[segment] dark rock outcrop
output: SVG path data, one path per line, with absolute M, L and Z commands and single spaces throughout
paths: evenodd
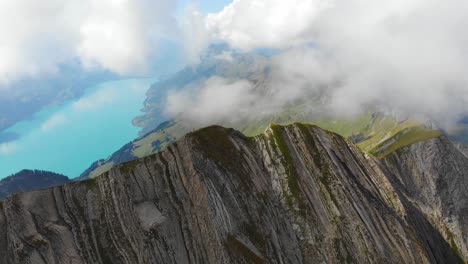
M 414 148 L 404 149 L 382 161 L 369 156 L 341 137 L 313 126 L 295 124 L 287 127 L 272 126 L 260 136 L 249 138 L 234 130 L 213 126 L 189 134 L 160 153 L 121 165 L 94 179 L 71 183 L 59 187 L 11 196 L 0 204 L 0 263 L 280 263 L 463 263 L 462 259 L 453 248 L 430 217 L 431 209 L 426 208 L 423 197 L 440 200 L 442 204 L 452 204 L 456 196 L 445 198 L 443 188 L 462 199 L 466 199 L 466 189 L 457 188 L 447 183 L 437 187 L 442 196 L 438 198 L 438 192 L 426 191 L 419 185 L 406 183 L 403 177 L 433 178 L 432 169 L 411 169 L 411 158 L 426 158 L 418 154 L 397 155 Z M 466 220 L 463 201 L 444 211 L 449 219 L 458 219 L 457 225 L 450 226 L 452 232 L 466 230 Z M 459 177 L 464 171 L 449 175 L 447 180 Z M 457 243 L 464 243 L 460 234 L 454 234 Z M 408 169 L 399 169 L 396 165 L 406 163 Z M 401 185 L 412 186 L 401 190 Z M 411 190 L 420 190 L 421 195 Z

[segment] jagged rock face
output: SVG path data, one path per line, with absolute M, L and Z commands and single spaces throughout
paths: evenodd
M 441 233 L 459 255 L 468 256 L 467 246 L 468 242 L 468 158 L 462 153 L 445 137 L 440 137 L 411 145 L 392 154 L 383 161 L 388 172 L 386 173 L 401 196 L 413 203 Z
M 96 179 L 72 183 L 60 187 L 11 196 L 1 204 L 0 223 L 0 263 L 264 263 L 463 263 L 449 244 L 425 216 L 425 212 L 414 206 L 407 196 L 397 189 L 386 173 L 393 173 L 385 164 L 366 155 L 341 137 L 315 127 L 296 124 L 288 127 L 273 126 L 260 136 L 249 139 L 236 131 L 217 127 L 210 127 L 188 135 L 162 152 L 143 159 L 120 165 Z
M 456 148 L 463 154 L 467 157 L 468 157 L 468 144 L 460 142 L 454 141 L 453 140 L 451 141 Z

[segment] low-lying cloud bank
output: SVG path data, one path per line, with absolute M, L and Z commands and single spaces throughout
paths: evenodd
M 327 107 L 338 114 L 347 116 L 358 113 L 370 105 L 377 105 L 381 108 L 403 115 L 428 117 L 444 125 L 449 125 L 468 114 L 468 32 L 464 29 L 468 24 L 468 2 L 459 0 L 397 0 L 393 1 L 339 0 L 282 1 L 278 0 L 236 0 L 219 13 L 204 17 L 204 34 L 210 38 L 227 42 L 233 47 L 248 51 L 257 48 L 269 47 L 281 49 L 283 53 L 274 58 L 272 68 L 277 78 L 269 87 L 269 91 L 259 96 L 245 80 L 236 82 L 214 78 L 201 84 L 202 88 L 170 95 L 167 112 L 172 114 L 185 112 L 190 119 L 210 120 L 214 122 L 236 115 L 260 116 L 274 106 L 281 106 L 304 96 L 325 89 L 327 96 Z

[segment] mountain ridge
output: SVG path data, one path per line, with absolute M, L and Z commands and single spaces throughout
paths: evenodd
M 350 139 L 355 143 L 363 150 L 381 158 L 402 147 L 424 140 L 443 135 L 440 131 L 423 127 L 421 122 L 410 120 L 397 121 L 396 119 L 387 116 L 380 113 L 370 113 L 350 119 L 316 119 L 303 117 L 303 120 L 296 120 L 294 115 L 285 119 L 279 124 L 284 125 L 291 124 L 295 122 L 306 123 L 319 126 L 325 129 L 332 131 Z M 194 130 L 194 128 L 176 120 L 171 120 L 162 123 L 155 129 L 125 145 L 106 159 L 99 160 L 91 165 L 87 170 L 82 173 L 78 179 L 92 178 L 120 163 L 147 156 L 162 150 L 170 144 L 183 136 L 187 133 Z M 263 133 L 272 123 L 264 124 L 261 122 L 245 122 L 242 124 L 237 124 L 234 128 L 249 136 L 255 136 Z M 270 121 L 281 121 L 274 119 Z
M 66 176 L 56 173 L 47 171 L 39 170 L 30 170 L 24 169 L 19 172 L 9 176 L 0 180 L 0 200 L 11 194 L 19 192 L 23 192 L 46 188 L 70 182 L 70 179 Z
M 97 178 L 40 191 L 14 195 L 3 201 L 0 216 L 0 252 L 4 263 L 26 260 L 48 263 L 73 261 L 77 263 L 140 263 L 153 262 L 176 263 L 196 262 L 213 263 L 274 263 L 278 262 L 313 263 L 323 262 L 446 263 L 463 263 L 462 259 L 458 254 L 466 256 L 466 241 L 453 225 L 448 225 L 458 252 L 428 216 L 408 194 L 396 189 L 392 159 L 387 164 L 364 153 L 343 137 L 314 126 L 295 124 L 286 127 L 273 125 L 258 137 L 248 138 L 236 130 L 213 126 L 190 133 L 161 152 L 117 166 Z M 467 224 L 458 211 L 449 212 L 463 230 Z M 407 147 L 393 154 L 399 156 L 412 148 Z M 457 208 L 465 208 L 467 203 L 462 201 Z M 432 173 L 425 176 L 437 182 Z M 451 175 L 457 179 L 461 176 L 455 172 Z M 25 236 L 32 242 L 25 245 Z M 466 195 L 466 191 L 457 189 L 461 194 Z M 406 176 L 414 178 L 413 174 L 407 172 Z M 466 157 L 456 156 L 464 162 Z
M 142 128 L 138 138 L 127 144 L 106 158 L 95 162 L 79 176 L 79 179 L 94 177 L 120 163 L 150 155 L 163 149 L 186 134 L 205 125 L 183 118 L 183 113 L 177 116 L 168 116 L 165 110 L 169 94 L 194 89 L 201 89 L 206 85 L 204 81 L 211 78 L 221 78 L 232 81 L 244 80 L 253 87 L 249 92 L 262 98 L 277 88 L 278 83 L 282 78 L 280 73 L 274 71 L 275 65 L 275 56 L 266 56 L 253 52 L 245 52 L 233 49 L 225 44 L 213 44 L 206 51 L 198 63 L 188 66 L 177 72 L 164 78 L 153 84 L 147 92 L 142 114 L 133 120 L 133 124 Z M 364 150 L 374 155 L 383 157 L 401 147 L 423 140 L 439 136 L 443 134 L 419 120 L 413 120 L 386 113 L 377 106 L 364 108 L 362 113 L 352 116 L 345 117 L 336 115 L 327 107 L 329 96 L 327 89 L 315 89 L 318 91 L 303 94 L 301 98 L 284 105 L 279 105 L 266 114 L 258 115 L 252 113 L 256 110 L 251 109 L 252 115 L 238 119 L 230 117 L 235 117 L 239 114 L 234 110 L 231 115 L 221 120 L 212 120 L 206 124 L 216 124 L 227 127 L 232 127 L 249 136 L 254 136 L 262 133 L 272 123 L 285 125 L 294 122 L 311 123 L 338 133 L 343 136 L 350 138 Z M 229 60 L 223 59 L 223 54 L 229 54 Z

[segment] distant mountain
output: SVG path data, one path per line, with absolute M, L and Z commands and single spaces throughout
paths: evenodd
M 20 194 L 0 202 L 0 263 L 66 263 L 454 263 L 466 263 L 468 255 L 468 195 L 467 182 L 468 160 L 443 135 L 403 147 L 379 158 L 369 155 L 341 136 L 314 126 L 296 123 L 288 126 L 271 125 L 257 137 L 247 137 L 236 130 L 213 126 L 189 133 L 157 154 L 119 165 L 95 178 L 36 192 Z
M 51 187 L 59 185 L 70 182 L 69 178 L 63 175 L 51 172 L 38 170 L 23 170 L 1 180 L 0 181 L 0 199 L 4 199 L 8 195 L 19 192 L 25 192 L 40 189 Z
M 155 83 L 150 88 L 147 92 L 147 97 L 144 103 L 143 114 L 137 117 L 133 120 L 134 125 L 142 128 L 139 137 L 121 148 L 106 158 L 96 161 L 86 170 L 81 175 L 78 179 L 82 179 L 90 177 L 94 177 L 108 170 L 113 166 L 120 163 L 149 155 L 163 149 L 171 143 L 180 138 L 188 132 L 198 128 L 180 121 L 176 119 L 165 116 L 163 112 L 165 106 L 168 93 L 178 91 L 214 76 L 219 76 L 225 78 L 234 79 L 244 78 L 260 84 L 261 80 L 265 79 L 264 72 L 267 68 L 269 59 L 267 55 L 263 55 L 259 53 L 249 53 L 241 52 L 231 49 L 227 44 L 213 44 L 207 50 L 200 60 L 198 64 L 188 66 L 173 74 L 161 78 Z M 257 127 L 267 126 L 270 122 L 266 121 L 260 125 L 251 124 L 258 131 Z M 225 58 L 224 54 L 229 54 L 229 59 Z M 246 132 L 243 128 L 235 127 L 244 132 Z M 231 124 L 219 124 L 228 126 Z M 247 132 L 248 136 L 252 134 Z
M 211 46 L 198 64 L 190 66 L 153 84 L 147 93 L 147 98 L 143 107 L 144 114 L 134 119 L 134 124 L 142 128 L 140 137 L 127 144 L 107 158 L 94 162 L 78 179 L 83 179 L 97 176 L 118 164 L 150 155 L 163 149 L 186 134 L 202 127 L 187 122 L 177 117 L 173 117 L 169 120 L 164 114 L 165 101 L 168 93 L 185 89 L 211 77 L 218 76 L 229 79 L 245 79 L 253 84 L 253 92 L 263 94 L 275 80 L 273 74 L 269 70 L 270 57 L 254 53 L 245 53 L 233 50 L 224 44 L 219 44 Z M 307 94 L 300 100 L 268 115 L 257 119 L 234 121 L 227 120 L 216 123 L 226 127 L 231 127 L 249 136 L 254 136 L 260 134 L 272 123 L 284 125 L 297 122 L 314 124 L 350 139 L 366 152 L 383 157 L 400 148 L 421 141 L 440 136 L 441 132 L 425 126 L 422 122 L 386 115 L 375 109 L 370 109 L 366 112 L 353 118 L 345 119 L 331 115 L 323 106 L 326 94 Z M 229 60 L 225 59 L 223 55 L 229 54 Z
M 107 158 L 96 161 L 78 177 L 74 180 L 81 180 L 95 177 L 119 164 L 149 155 L 163 149 L 168 145 L 184 135 L 184 134 L 190 130 L 175 123 L 172 121 L 167 121 L 162 123 L 151 132 L 136 139 L 126 144 Z
M 199 82 L 214 76 L 217 76 L 230 79 L 248 79 L 254 81 L 259 79 L 268 65 L 268 57 L 257 53 L 245 53 L 230 49 L 226 44 L 212 44 L 200 59 L 200 63 L 188 66 L 181 70 L 160 80 L 151 86 L 147 93 L 147 97 L 145 101 L 143 110 L 144 114 L 135 118 L 133 123 L 142 128 L 140 135 L 146 134 L 152 131 L 162 122 L 168 120 L 163 114 L 163 110 L 165 106 L 167 95 L 170 92 L 178 91 L 185 88 L 189 85 L 194 85 Z M 229 59 L 224 58 L 224 54 L 229 54 Z

